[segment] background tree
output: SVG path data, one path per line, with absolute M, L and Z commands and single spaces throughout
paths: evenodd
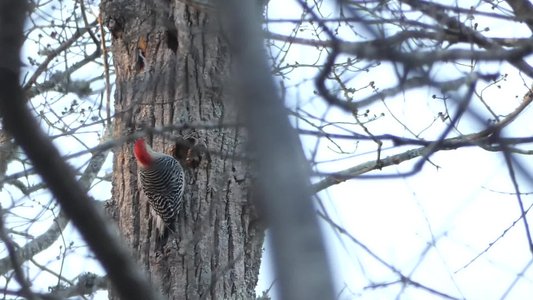
M 271 0 L 265 22 L 266 48 L 285 103 L 314 172 L 312 187 L 323 199 L 317 201 L 318 213 L 331 236 L 330 245 L 344 243 L 344 267 L 338 270 L 339 297 L 399 297 L 472 298 L 481 290 L 502 298 L 517 298 L 530 292 L 531 240 L 528 219 L 531 172 L 526 160 L 532 138 L 529 118 L 531 67 L 529 63 L 532 7 L 530 2 L 509 0 L 500 2 L 352 1 L 284 2 L 283 11 Z M 259 261 L 262 233 L 254 222 L 247 202 L 234 202 L 229 199 L 247 199 L 248 170 L 243 162 L 241 122 L 226 93 L 229 58 L 211 9 L 179 3 L 127 3 L 103 2 L 101 18 L 95 2 L 33 2 L 27 25 L 22 83 L 28 104 L 43 129 L 62 150 L 63 157 L 78 170 L 79 181 L 97 201 L 111 199 L 107 205 L 143 267 L 159 279 L 164 293 L 203 297 L 252 295 Z M 69 226 L 65 213 L 50 195 L 33 165 L 6 133 L 2 131 L 2 235 L 6 245 L 14 245 L 0 262 L 5 295 L 30 298 L 27 291 L 53 295 L 88 295 L 98 289 L 105 289 L 105 278 L 81 272 L 105 273 L 91 262 L 95 258 Z M 140 135 L 149 137 L 158 151 L 175 152 L 188 164 L 190 196 L 184 219 L 178 226 L 179 243 L 155 245 L 148 210 L 138 191 L 130 141 Z M 110 28 L 116 72 L 109 64 L 111 42 L 103 37 L 104 24 Z M 220 254 L 214 251 L 232 243 L 242 246 Z M 111 172 L 109 149 L 115 147 L 115 171 Z M 494 179 L 477 182 L 475 178 L 498 171 Z M 111 105 L 111 83 L 115 82 L 116 105 Z M 486 187 L 465 195 L 465 187 Z M 112 173 L 115 185 L 113 198 L 109 193 Z M 181 152 L 193 143 L 193 156 Z M 239 278 L 239 286 L 233 290 L 231 278 Z M 104 129 L 116 124 L 104 140 Z M 168 272 L 161 271 L 164 262 L 172 266 Z M 246 218 L 219 218 L 225 214 Z M 179 274 L 194 274 L 183 281 Z M 12 265 L 14 256 L 22 267 Z

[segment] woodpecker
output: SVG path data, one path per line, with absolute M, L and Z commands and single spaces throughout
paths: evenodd
M 145 143 L 144 139 L 141 138 L 136 140 L 134 147 L 134 154 L 137 162 L 142 188 L 147 197 L 152 210 L 152 214 L 156 220 L 156 226 L 160 237 L 164 235 L 165 227 L 171 228 L 182 207 L 182 197 L 184 192 L 185 178 L 183 169 L 179 162 L 173 157 L 165 154 L 153 151 L 151 147 Z

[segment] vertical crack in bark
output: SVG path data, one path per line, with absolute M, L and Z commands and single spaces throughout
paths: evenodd
M 233 281 L 235 281 L 234 274 L 235 274 L 233 266 L 228 265 L 230 264 L 235 264 L 235 253 L 233 229 L 232 222 L 233 224 L 233 217 L 232 213 L 234 213 L 231 209 L 232 204 L 231 197 L 231 178 L 232 177 L 228 176 L 227 181 L 225 199 L 224 197 L 225 212 L 226 226 L 226 230 L 228 234 L 228 237 L 227 248 L 228 246 L 227 255 L 228 256 L 224 263 L 228 264 L 227 270 L 229 274 L 230 280 L 230 287 L 229 291 L 224 289 L 225 296 L 232 295 L 235 293 L 234 289 L 234 285 Z
M 213 238 L 214 243 L 213 244 L 213 253 L 211 261 L 211 270 L 216 270 L 220 267 L 221 259 L 220 247 L 221 245 L 221 239 L 220 232 L 216 229 L 221 227 L 221 223 L 223 223 L 223 219 L 219 216 L 217 207 L 212 209 L 211 219 L 214 220 L 213 228 L 215 230 Z M 207 289 L 211 295 L 214 300 L 216 296 L 216 283 L 217 279 L 216 276 L 216 272 L 211 272 L 211 283 L 208 289 Z

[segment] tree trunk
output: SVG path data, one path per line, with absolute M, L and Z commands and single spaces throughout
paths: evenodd
M 183 211 L 178 217 L 176 232 L 161 241 L 157 240 L 153 222 L 146 199 L 140 188 L 131 142 L 116 149 L 114 158 L 113 191 L 115 217 L 121 232 L 133 250 L 134 255 L 164 295 L 171 299 L 254 299 L 264 233 L 258 224 L 250 201 L 248 167 L 243 160 L 244 134 L 238 127 L 223 127 L 221 123 L 236 122 L 235 112 L 225 100 L 224 83 L 227 79 L 230 59 L 228 51 L 213 12 L 188 6 L 179 1 L 107 0 L 101 4 L 104 23 L 112 34 L 112 51 L 116 73 L 114 136 L 124 136 L 141 129 L 153 133 L 153 138 L 147 137 L 154 150 L 175 155 L 185 167 L 187 176 Z M 200 153 L 191 159 L 189 152 L 183 150 L 183 140 L 213 151 Z M 221 124 L 217 127 L 193 127 L 197 124 Z M 110 299 L 118 298 L 111 290 Z

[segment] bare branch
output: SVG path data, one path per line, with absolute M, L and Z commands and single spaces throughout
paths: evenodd
M 533 19 L 532 21 L 531 17 L 533 14 L 533 6 L 531 2 L 527 0 L 506 0 L 505 2 L 512 8 L 518 20 L 523 20 L 528 26 L 531 32 L 533 32 Z
M 452 150 L 464 146 L 475 145 L 487 150 L 500 150 L 509 151 L 508 145 L 517 142 L 516 139 L 503 139 L 497 136 L 501 130 L 513 122 L 533 101 L 533 90 L 529 90 L 524 96 L 522 102 L 515 109 L 503 119 L 484 130 L 476 133 L 440 140 L 442 141 L 420 141 L 392 136 L 388 135 L 384 136 L 376 136 L 373 138 L 384 139 L 391 139 L 396 145 L 417 144 L 421 144 L 425 146 L 387 157 L 378 161 L 370 161 L 335 173 L 312 185 L 312 190 L 316 193 L 329 187 L 349 180 L 374 170 L 380 170 L 384 167 L 396 165 L 420 156 L 426 156 L 431 147 L 435 147 L 432 152 L 443 150 Z M 372 138 L 359 135 L 351 138 L 360 139 L 372 139 Z M 527 137 L 519 140 L 524 143 L 531 142 Z
M 18 261 L 22 263 L 26 261 L 50 246 L 54 243 L 61 234 L 68 223 L 68 217 L 65 215 L 63 210 L 60 210 L 58 215 L 53 221 L 52 225 L 42 234 L 25 245 L 21 248 L 16 250 L 16 256 Z M 14 268 L 14 267 L 9 256 L 0 259 L 0 274 L 4 274 L 10 270 Z
M 0 190 L 2 190 L 5 180 L 7 168 L 8 164 L 14 159 L 16 146 L 13 142 L 12 137 L 4 130 L 0 128 Z
M 89 27 L 78 29 L 74 35 L 63 43 L 57 48 L 53 50 L 49 53 L 44 61 L 43 61 L 25 84 L 23 88 L 26 92 L 36 83 L 37 79 L 47 68 L 49 63 L 60 54 L 64 51 L 70 47 L 82 36 L 86 33 L 90 31 L 91 28 L 98 23 L 94 20 Z
M 374 170 L 379 170 L 385 167 L 399 164 L 417 157 L 423 156 L 427 151 L 427 147 L 419 147 L 421 148 L 412 149 L 402 153 L 383 158 L 379 162 L 373 161 L 366 162 L 358 165 L 335 173 L 312 185 L 312 189 L 315 193 L 337 184 L 356 178 L 356 177 Z
M 53 221 L 52 225 L 42 234 L 16 251 L 18 261 L 24 262 L 51 246 L 61 234 L 70 220 L 61 208 L 58 215 Z M 79 180 L 79 182 L 84 189 L 88 190 L 101 169 L 110 150 L 108 147 L 102 151 L 96 151 L 88 162 L 87 166 Z M 4 274 L 13 268 L 9 256 L 0 259 L 0 274 Z M 108 129 L 107 132 L 102 139 L 100 144 L 108 142 L 111 130 Z
M 405 275 L 398 269 L 384 260 L 364 244 L 357 239 L 341 226 L 336 223 L 328 217 L 318 211 L 319 216 L 328 223 L 337 231 L 341 234 L 346 236 L 355 244 L 359 246 L 372 257 L 390 270 L 397 275 L 400 279 L 396 281 L 390 283 L 382 284 L 378 284 L 368 288 L 373 288 L 393 284 L 409 284 L 422 289 L 432 294 L 437 295 L 446 299 L 451 299 L 458 300 L 460 299 L 439 291 L 435 289 L 428 287 L 421 283 L 413 280 L 408 276 Z
M 93 293 L 98 290 L 106 290 L 108 287 L 108 280 L 107 276 L 99 276 L 95 274 L 91 273 L 86 273 L 79 276 L 75 284 L 71 286 L 64 288 L 59 288 L 55 289 L 47 296 L 60 299 L 68 298 L 76 296 L 89 295 Z
M 18 259 L 15 244 L 7 234 L 4 221 L 4 213 L 2 208 L 0 208 L 0 239 L 4 244 L 7 250 L 10 263 L 13 267 L 15 278 L 21 287 L 21 292 L 23 296 L 31 300 L 37 299 L 33 292 L 31 291 L 30 284 L 26 279 L 23 272 L 21 268 L 22 262 Z M 3 8 L 5 9 L 5 7 L 0 6 L 0 9 Z
M 499 53 L 498 56 L 501 55 L 501 59 L 507 61 L 518 69 L 527 74 L 528 76 L 533 78 L 533 68 L 522 58 L 531 52 L 532 48 L 528 46 L 511 50 L 513 54 L 504 49 L 499 45 L 493 42 L 491 39 L 484 36 L 480 33 L 464 25 L 456 19 L 446 15 L 439 5 L 431 2 L 414 0 L 402 0 L 412 7 L 433 18 L 438 22 L 445 25 L 448 29 L 460 34 L 464 35 L 474 43 L 479 46 L 490 50 L 490 53 Z M 481 56 L 475 59 L 484 59 Z

